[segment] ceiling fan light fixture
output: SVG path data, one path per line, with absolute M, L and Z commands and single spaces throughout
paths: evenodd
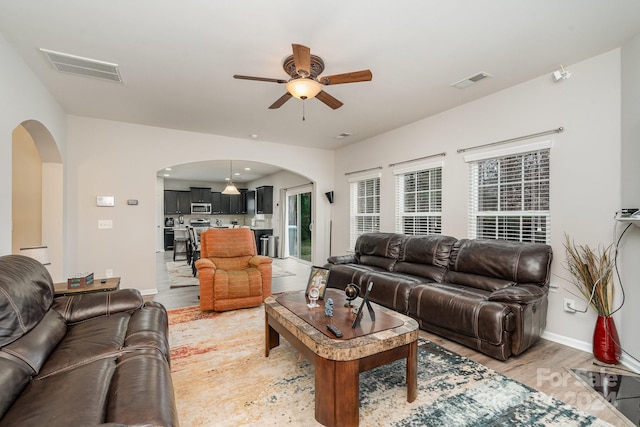
M 313 98 L 322 91 L 322 87 L 320 83 L 312 79 L 308 78 L 299 78 L 290 80 L 286 85 L 286 90 L 293 96 L 299 99 L 309 99 Z

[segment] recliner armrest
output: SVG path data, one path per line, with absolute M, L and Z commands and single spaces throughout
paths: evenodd
M 98 317 L 107 316 L 114 313 L 137 310 L 143 306 L 143 299 L 140 293 L 137 289 L 122 289 L 117 291 L 92 293 L 68 296 L 55 298 L 52 307 L 55 310 L 62 316 L 66 323 L 75 323 Z
M 358 261 L 355 254 L 351 254 L 347 255 L 333 256 L 327 258 L 328 263 L 331 264 L 345 264 L 358 263 Z
M 201 258 L 197 260 L 196 259 L 195 265 L 198 270 L 200 269 L 207 268 L 216 269 L 216 265 L 210 259 L 206 258 Z
M 549 288 L 531 284 L 529 285 L 524 285 L 517 285 L 497 290 L 491 293 L 488 299 L 490 301 L 495 301 L 513 303 L 528 304 L 537 301 L 546 296 Z
M 259 255 L 257 255 L 252 257 L 248 260 L 249 264 L 256 267 L 261 264 L 271 264 L 273 261 L 273 259 L 267 256 Z

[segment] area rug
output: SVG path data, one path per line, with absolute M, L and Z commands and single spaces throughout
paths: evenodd
M 264 311 L 263 307 L 220 313 L 202 313 L 195 307 L 170 311 L 170 338 L 173 380 L 181 425 L 192 426 L 261 426 L 268 425 L 319 426 L 314 417 L 314 367 L 283 339 L 268 358 L 264 357 Z M 609 424 L 468 359 L 421 339 L 418 355 L 418 398 L 412 403 L 406 402 L 405 369 L 403 360 L 360 374 L 360 426 L 605 426 Z
M 186 263 L 186 261 L 172 262 L 166 262 L 167 271 L 169 279 L 170 288 L 176 288 L 190 286 L 199 286 L 199 279 L 193 276 L 191 265 Z M 289 276 L 294 276 L 294 274 L 275 264 L 272 264 L 272 278 L 284 277 Z

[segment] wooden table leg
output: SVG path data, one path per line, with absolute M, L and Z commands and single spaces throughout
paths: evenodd
M 406 367 L 407 371 L 406 373 L 407 389 L 407 402 L 413 402 L 417 397 L 417 352 L 418 352 L 417 345 L 417 340 L 409 344 L 408 350 Z
M 269 321 L 269 316 L 265 311 L 265 357 L 269 357 L 270 350 L 278 346 L 280 337 L 279 333 L 270 326 Z
M 358 361 L 333 361 L 319 358 L 315 367 L 315 417 L 318 422 L 328 427 L 355 427 L 359 425 L 359 366 Z

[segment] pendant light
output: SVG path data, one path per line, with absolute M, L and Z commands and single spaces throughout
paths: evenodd
M 230 159 L 230 168 L 229 181 L 226 187 L 222 192 L 222 194 L 229 195 L 239 195 L 240 193 L 237 188 L 233 183 L 232 174 L 232 162 Z

